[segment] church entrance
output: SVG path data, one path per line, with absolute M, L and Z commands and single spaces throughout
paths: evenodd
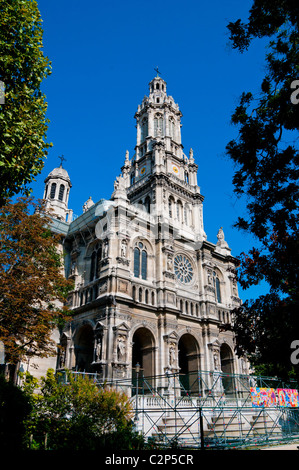
M 92 368 L 94 345 L 94 331 L 90 325 L 85 325 L 80 328 L 75 337 L 74 345 L 76 361 L 76 370 L 83 372 L 83 371 L 88 372 L 92 372 Z
M 182 336 L 179 341 L 178 346 L 178 362 L 180 370 L 179 374 L 180 374 L 181 391 L 182 395 L 193 394 L 198 393 L 200 386 L 198 376 L 198 370 L 200 369 L 199 358 L 199 349 L 198 344 L 194 337 L 188 333 Z
M 231 350 L 229 346 L 225 343 L 221 345 L 220 352 L 221 370 L 223 374 L 222 382 L 225 394 L 228 395 L 233 394 L 235 389 L 234 384 L 234 379 L 233 375 L 234 371 L 233 362 L 233 355 Z
M 154 385 L 155 365 L 155 347 L 154 338 L 151 332 L 146 327 L 142 327 L 137 329 L 133 336 L 132 363 L 132 373 L 133 385 L 136 381 L 138 372 L 139 386 L 143 385 L 143 392 L 150 388 Z

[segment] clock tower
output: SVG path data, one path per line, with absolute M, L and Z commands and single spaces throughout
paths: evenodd
M 133 204 L 146 207 L 148 211 L 160 217 L 174 228 L 180 232 L 184 231 L 187 238 L 193 238 L 196 232 L 196 238 L 202 240 L 206 238 L 203 226 L 202 204 L 204 199 L 197 184 L 197 175 L 198 167 L 194 159 L 193 151 L 191 148 L 188 156 L 184 153 L 181 136 L 181 120 L 182 114 L 178 105 L 171 96 L 167 94 L 167 84 L 158 74 L 149 84 L 149 95 L 144 97 L 135 114 L 137 133 L 137 140 L 135 150 L 135 154 L 129 164 L 128 159 L 124 169 L 129 173 L 127 193 L 129 201 Z

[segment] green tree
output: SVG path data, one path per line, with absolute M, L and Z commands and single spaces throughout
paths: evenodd
M 52 450 L 66 449 L 79 450 L 93 450 L 114 445 L 119 449 L 128 449 L 141 444 L 140 438 L 133 432 L 131 419 L 133 415 L 132 405 L 125 393 L 116 391 L 108 386 L 99 387 L 90 377 L 66 371 L 65 378 L 60 374 L 56 377 L 53 370 L 49 369 L 46 377 L 42 379 L 40 391 L 35 397 L 35 404 L 30 418 L 27 422 L 27 434 L 33 436 L 36 446 L 43 447 L 47 435 L 48 448 Z
M 237 337 L 238 352 L 248 352 L 254 365 L 263 365 L 263 371 L 274 374 L 287 375 L 294 372 L 294 367 L 290 360 L 292 340 L 298 339 L 299 323 L 298 317 L 299 305 L 299 253 L 298 220 L 299 189 L 298 185 L 299 167 L 298 137 L 299 119 L 299 106 L 293 98 L 299 71 L 299 11 L 298 2 L 291 0 L 254 0 L 247 23 L 242 23 L 240 19 L 228 25 L 232 47 L 243 53 L 248 49 L 253 39 L 263 38 L 267 43 L 265 54 L 265 75 L 259 91 L 243 93 L 232 117 L 232 122 L 239 129 L 238 138 L 229 142 L 226 149 L 228 156 L 237 164 L 233 180 L 235 193 L 239 196 L 246 195 L 247 213 L 244 217 L 239 217 L 236 226 L 240 229 L 253 234 L 257 241 L 255 246 L 247 253 L 242 253 L 240 257 L 239 282 L 245 288 L 257 284 L 262 280 L 266 280 L 270 288 L 269 294 L 260 297 L 254 301 L 247 301 L 236 312 L 235 330 Z
M 9 198 L 20 192 L 28 197 L 30 190 L 28 186 L 41 171 L 43 167 L 49 144 L 45 142 L 46 134 L 49 122 L 46 118 L 47 103 L 41 89 L 41 83 L 50 73 L 50 63 L 43 53 L 43 38 L 42 21 L 36 1 L 30 0 L 0 0 L 0 79 L 3 83 L 5 88 L 5 102 L 0 105 L 0 207 Z
M 58 250 L 60 238 L 50 231 L 51 218 L 44 213 L 44 205 L 42 201 L 36 202 L 32 199 L 21 198 L 14 204 L 8 203 L 0 208 L 0 341 L 4 342 L 7 363 L 16 364 L 25 357 L 39 356 L 44 357 L 56 354 L 56 346 L 51 339 L 53 328 L 58 327 L 67 317 L 67 311 L 62 305 L 73 284 L 64 278 L 62 257 Z

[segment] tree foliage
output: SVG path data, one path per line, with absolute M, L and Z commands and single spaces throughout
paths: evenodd
M 240 19 L 228 25 L 232 47 L 242 52 L 246 51 L 254 39 L 264 38 L 268 42 L 265 54 L 265 75 L 259 90 L 243 93 L 232 117 L 232 121 L 239 131 L 238 137 L 227 144 L 227 154 L 234 161 L 236 168 L 233 180 L 236 194 L 247 198 L 247 215 L 238 219 L 236 226 L 254 235 L 257 241 L 256 245 L 247 253 L 242 253 L 240 260 L 239 281 L 244 288 L 257 284 L 263 279 L 267 281 L 270 287 L 270 293 L 253 301 L 247 301 L 236 313 L 235 327 L 239 352 L 250 352 L 253 364 L 267 364 L 272 373 L 289 373 L 293 368 L 290 359 L 290 343 L 298 336 L 299 278 L 299 253 L 298 220 L 299 189 L 298 185 L 299 167 L 298 135 L 299 121 L 299 104 L 291 99 L 295 82 L 299 77 L 299 11 L 298 2 L 291 0 L 254 0 L 247 23 L 242 23 Z
M 100 387 L 89 377 L 67 371 L 64 377 L 60 374 L 56 377 L 53 370 L 49 369 L 46 377 L 42 379 L 39 394 L 32 394 L 33 388 L 30 382 L 25 388 L 33 399 L 33 410 L 26 424 L 28 437 L 32 434 L 36 447 L 41 448 L 47 435 L 48 448 L 52 450 L 70 449 L 75 450 L 95 450 L 105 446 L 105 448 L 116 445 L 119 450 L 132 448 L 141 444 L 141 439 L 132 431 L 132 420 L 133 412 L 131 403 L 125 393 L 117 391 L 107 386 Z
M 51 331 L 67 318 L 63 303 L 72 284 L 63 276 L 61 255 L 58 251 L 59 236 L 54 235 L 50 230 L 51 218 L 43 212 L 44 207 L 42 201 L 36 202 L 31 199 L 21 198 L 14 204 L 10 202 L 0 208 L 0 340 L 4 343 L 7 362 L 15 364 L 24 357 L 38 356 L 43 357 L 56 353 L 51 337 Z
M 30 191 L 28 185 L 42 169 L 49 144 L 45 142 L 48 125 L 48 121 L 45 116 L 47 108 L 45 97 L 41 90 L 41 83 L 50 73 L 50 64 L 49 59 L 43 55 L 43 39 L 42 20 L 35 0 L 0 0 L 0 79 L 5 85 L 5 102 L 0 105 L 0 205 L 4 204 L 7 199 L 20 192 L 28 196 Z

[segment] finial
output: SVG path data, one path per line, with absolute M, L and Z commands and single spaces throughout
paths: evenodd
M 157 77 L 159 77 L 160 72 L 158 68 L 158 66 L 154 69 L 157 73 Z
M 63 155 L 58 157 L 61 161 L 60 166 L 62 169 L 62 162 L 67 160 L 63 157 L 65 156 Z

